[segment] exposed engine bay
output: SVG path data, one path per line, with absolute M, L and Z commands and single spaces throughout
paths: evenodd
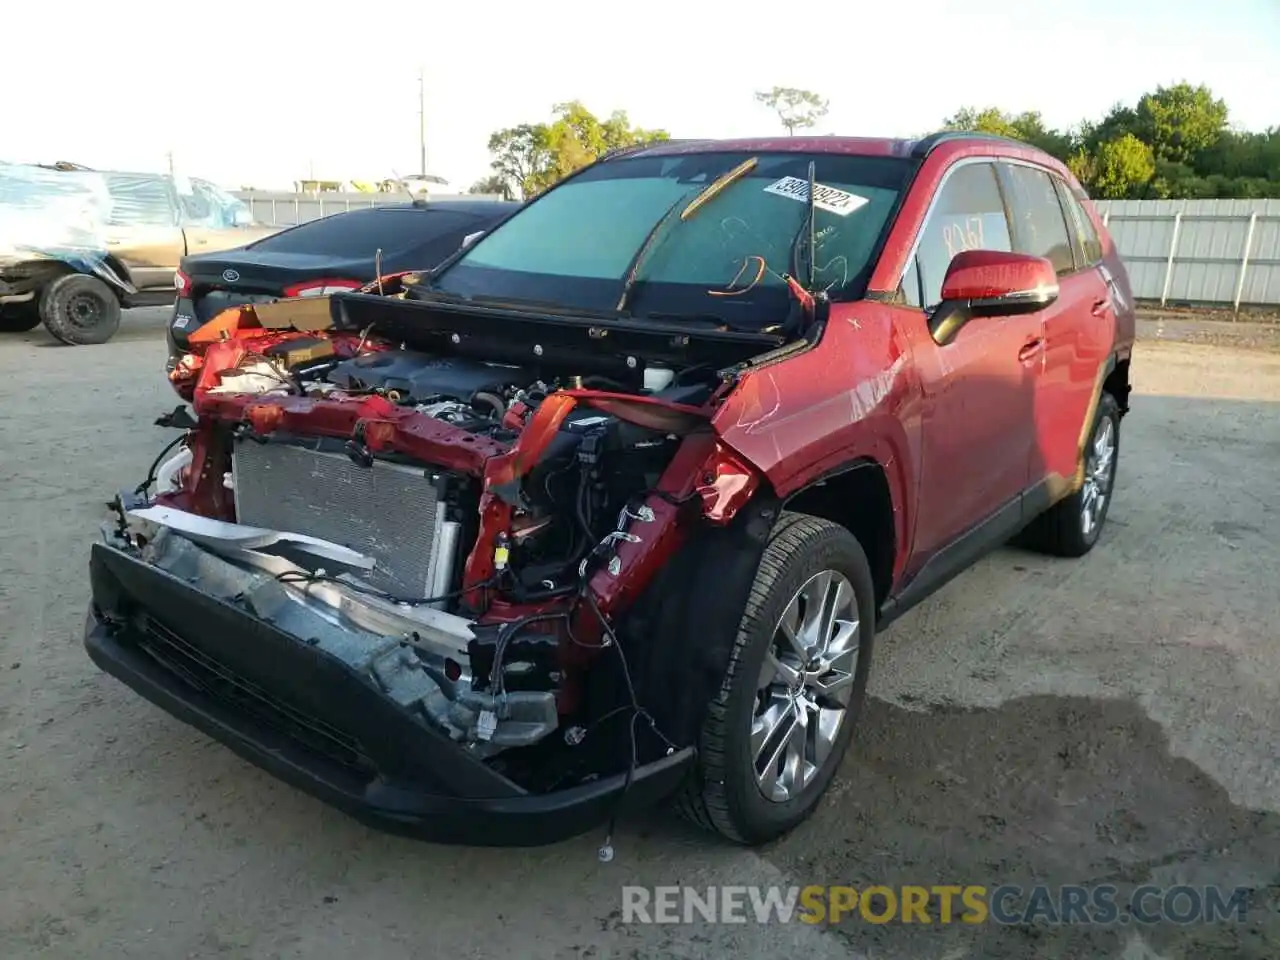
M 404 329 L 381 335 L 377 324 L 301 331 L 259 325 L 245 306 L 230 330 L 212 325 L 208 343 L 179 363 L 170 379 L 197 416 L 180 408 L 157 422 L 185 430 L 176 449 L 156 463 L 130 503 L 121 498 L 115 537 L 159 568 L 345 662 L 358 675 L 430 727 L 532 791 L 546 790 L 624 768 L 640 752 L 659 756 L 677 746 L 638 697 L 616 624 L 681 540 L 690 517 L 721 525 L 754 493 L 759 479 L 718 442 L 710 426 L 715 396 L 731 375 L 704 362 L 678 363 L 679 343 L 646 359 L 626 352 L 573 368 L 573 350 L 532 343 L 465 347 L 461 323 L 450 320 L 406 344 Z M 746 359 L 769 342 L 734 342 L 728 354 Z

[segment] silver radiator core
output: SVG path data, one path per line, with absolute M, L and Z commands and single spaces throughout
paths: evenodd
M 375 569 L 361 574 L 370 585 L 397 596 L 416 597 L 437 596 L 448 591 L 459 525 L 445 520 L 435 487 L 424 469 L 376 461 L 372 467 L 360 467 L 343 453 L 326 452 L 290 444 L 241 441 L 235 445 L 232 466 L 237 521 L 242 524 L 307 535 L 335 542 L 375 559 Z

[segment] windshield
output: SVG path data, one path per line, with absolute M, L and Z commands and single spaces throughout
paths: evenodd
M 641 157 L 611 161 L 589 168 L 531 203 L 477 243 L 434 280 L 433 289 L 458 296 L 537 301 L 612 313 L 635 257 L 651 232 L 658 229 L 640 263 L 626 304 L 635 315 L 692 314 L 714 317 L 736 327 L 757 327 L 775 322 L 789 299 L 783 275 L 795 272 L 802 283 L 808 279 L 808 252 L 796 237 L 806 225 L 809 163 L 815 163 L 816 197 L 814 281 L 836 300 L 861 297 L 879 240 L 911 168 L 905 159 L 826 154 L 734 152 Z M 714 180 L 753 159 L 754 165 L 683 218 L 680 212 Z

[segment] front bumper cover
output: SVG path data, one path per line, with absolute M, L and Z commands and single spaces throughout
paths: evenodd
M 652 805 L 676 791 L 695 755 L 692 746 L 637 768 L 628 788 L 625 772 L 545 794 L 531 794 L 431 728 L 357 676 L 346 663 L 108 543 L 93 544 L 90 566 L 93 599 L 85 630 L 85 647 L 96 665 L 175 716 L 229 746 L 242 757 L 375 828 L 427 840 L 482 846 L 529 846 L 555 842 L 585 832 L 613 815 Z

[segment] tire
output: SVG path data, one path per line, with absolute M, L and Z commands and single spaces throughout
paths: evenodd
M 867 558 L 858 541 L 843 527 L 809 515 L 784 513 L 771 534 L 758 568 L 719 692 L 709 706 L 700 737 L 698 762 L 676 803 L 679 813 L 737 843 L 752 845 L 766 842 L 794 828 L 812 813 L 843 758 L 864 701 L 874 639 L 875 612 L 873 583 Z M 801 590 L 825 573 L 838 575 L 854 594 L 846 613 L 856 611 L 857 623 L 853 638 L 854 660 L 841 659 L 847 694 L 843 714 L 823 760 L 817 764 L 807 780 L 784 785 L 788 770 L 767 764 L 772 775 L 757 776 L 757 757 L 776 751 L 752 748 L 753 730 L 775 714 L 764 713 L 766 703 L 795 717 L 795 700 L 789 709 L 778 705 L 786 699 L 776 682 L 761 693 L 768 653 L 781 660 L 794 652 L 781 628 L 781 620 Z M 812 729 L 804 728 L 806 761 L 821 728 L 812 722 L 818 712 L 803 706 Z M 771 748 L 778 740 L 773 736 L 764 741 Z M 824 702 L 839 705 L 833 696 Z M 838 639 L 848 628 L 833 633 Z
M 1108 393 L 1103 391 L 1085 449 L 1085 479 L 1081 489 L 1061 500 L 1035 519 L 1023 533 L 1020 542 L 1031 549 L 1061 557 L 1079 557 L 1089 552 L 1098 541 L 1110 507 L 1118 462 L 1120 438 L 1120 415 L 1117 401 Z M 1110 451 L 1105 463 L 1101 463 L 1099 445 L 1106 445 Z M 1086 502 L 1093 505 L 1089 515 L 1085 512 Z
M 121 309 L 119 301 L 109 286 L 98 278 L 82 274 L 68 274 L 57 278 L 46 286 L 40 298 L 40 316 L 49 332 L 58 339 L 70 345 L 85 345 L 106 343 L 119 328 Z
M 37 303 L 32 301 L 14 304 L 0 305 L 0 333 L 18 333 L 30 331 L 40 324 L 41 320 Z

